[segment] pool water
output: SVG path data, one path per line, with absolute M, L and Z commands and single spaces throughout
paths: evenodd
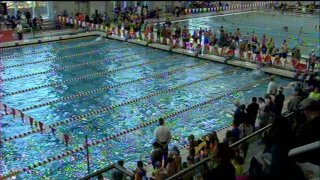
M 30 107 L 34 108 L 23 113 L 47 125 L 64 121 L 72 117 L 76 117 L 90 112 L 119 104 L 152 94 L 153 96 L 122 106 L 61 125 L 56 127 L 57 132 L 65 133 L 70 136 L 70 143 L 67 147 L 51 133 L 35 133 L 2 144 L 1 149 L 4 156 L 4 174 L 8 173 L 13 169 L 19 169 L 83 145 L 87 135 L 89 142 L 96 141 L 149 121 L 194 105 L 269 77 L 269 75 L 240 68 L 233 72 L 181 87 L 177 86 L 235 69 L 235 67 L 155 49 L 107 39 L 97 42 L 95 37 L 67 41 L 34 47 L 25 47 L 9 50 L 1 51 L 1 57 L 23 54 L 65 47 L 74 47 L 78 45 L 87 45 L 81 47 L 28 55 L 18 58 L 2 59 L 2 67 L 6 66 L 55 58 L 55 60 L 6 68 L 2 72 L 2 79 L 6 79 L 34 73 L 38 74 L 23 78 L 16 78 L 2 82 L 3 103 L 20 110 Z M 232 124 L 232 118 L 230 114 L 234 109 L 233 104 L 234 100 L 239 99 L 244 103 L 248 104 L 253 96 L 259 97 L 265 94 L 269 80 L 245 90 L 224 97 L 211 103 L 207 104 L 170 118 L 166 120 L 172 131 L 174 137 L 170 147 L 175 145 L 182 147 L 187 144 L 186 137 L 192 133 L 199 136 Z M 126 168 L 134 169 L 137 160 L 141 159 L 145 162 L 149 162 L 154 129 L 157 127 L 157 123 L 148 126 L 89 148 L 91 172 L 97 170 L 113 163 L 120 159 L 124 159 Z M 86 156 L 86 151 L 82 151 L 41 166 L 29 172 L 20 174 L 23 179 L 75 179 L 87 175 Z M 30 126 L 19 119 L 9 115 L 2 118 L 2 140 L 9 137 L 32 130 Z M 80 97 L 67 100 L 60 100 L 76 94 L 118 84 L 117 87 L 104 89 L 93 93 L 85 94 Z M 287 86 L 291 80 L 277 77 L 274 81 L 280 86 Z M 74 66 L 78 64 L 111 58 L 115 59 L 97 63 L 92 63 L 85 66 Z M 105 71 L 110 72 L 81 79 L 73 79 L 78 77 Z M 57 58 L 79 53 L 85 53 L 85 55 L 57 59 Z M 40 86 L 47 85 L 46 87 L 20 92 L 18 91 Z M 47 106 L 33 107 L 51 101 L 57 101 Z M 136 79 L 153 75 L 158 73 L 162 75 L 139 80 Z M 291 94 L 291 90 L 285 90 L 285 96 Z M 163 91 L 174 87 L 178 88 L 168 92 Z M 55 68 L 72 67 L 67 69 L 54 70 Z M 133 80 L 138 80 L 132 83 L 120 84 Z M 174 73 L 163 73 L 174 69 Z M 98 53 L 86 53 L 92 51 L 97 52 L 102 51 Z M 55 87 L 52 83 L 59 83 Z
M 289 48 L 292 49 L 297 44 L 299 35 L 300 28 L 303 27 L 302 32 L 300 36 L 300 49 L 302 55 L 308 55 L 313 48 L 318 56 L 320 55 L 320 31 L 315 30 L 315 26 L 319 24 L 319 14 L 308 14 L 304 15 L 298 14 L 293 15 L 291 14 L 283 14 L 276 12 L 266 12 L 256 11 L 252 12 L 246 12 L 222 15 L 223 16 L 205 17 L 197 18 L 186 20 L 172 21 L 174 22 L 178 22 L 181 27 L 187 26 L 190 30 L 191 34 L 196 29 L 204 28 L 213 29 L 216 33 L 222 25 L 226 31 L 227 30 L 234 33 L 238 27 L 243 37 L 249 32 L 250 38 L 254 30 L 260 42 L 264 33 L 270 40 L 271 36 L 275 41 L 276 47 L 280 48 L 284 40 L 288 40 Z M 286 24 L 289 28 L 289 31 L 284 31 L 283 28 Z M 301 45 L 301 40 L 303 42 Z

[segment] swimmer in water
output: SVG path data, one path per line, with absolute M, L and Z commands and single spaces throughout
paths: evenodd
M 286 31 L 288 31 L 288 26 L 287 25 L 282 28 Z

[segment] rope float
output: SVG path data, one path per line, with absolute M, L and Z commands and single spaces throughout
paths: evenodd
M 39 63 L 52 61 L 55 60 L 59 60 L 61 59 L 73 57 L 86 55 L 89 54 L 94 54 L 107 51 L 116 49 L 120 49 L 118 48 L 107 48 L 109 49 L 99 50 L 91 51 L 83 53 L 73 54 L 65 56 L 52 58 L 47 59 L 38 61 L 23 63 L 12 65 L 7 66 L 3 66 L 2 69 L 7 69 L 9 68 L 22 66 L 30 64 L 35 64 Z M 136 44 L 132 44 L 132 45 L 123 46 L 123 47 L 127 47 L 136 46 Z M 1 70 L 1 66 L 0 68 Z
M 24 78 L 41 74 L 46 74 L 52 72 L 59 71 L 63 70 L 70 69 L 83 66 L 87 66 L 93 64 L 101 63 L 103 62 L 110 61 L 125 57 L 129 56 L 131 55 L 124 55 L 126 56 L 112 58 L 108 59 L 99 60 L 95 61 L 87 62 L 79 64 L 72 65 L 59 68 L 57 68 L 50 70 L 39 72 L 34 73 L 25 75 L 18 76 L 0 80 L 0 81 L 4 82 L 6 81 L 19 79 Z M 147 50 L 149 51 L 141 52 L 133 54 L 134 55 L 142 54 L 156 51 L 158 50 Z M 124 47 L 122 47 L 117 48 L 120 49 Z
M 69 47 L 59 48 L 54 49 L 46 50 L 35 52 L 28 53 L 15 55 L 10 56 L 6 56 L 0 57 L 0 59 L 4 60 L 5 59 L 9 59 L 17 57 L 21 57 L 30 55 L 39 54 L 43 53 L 56 51 L 63 50 L 67 50 L 77 48 L 83 47 L 87 46 L 100 44 L 107 43 L 115 41 L 116 40 L 110 40 L 106 42 L 105 41 L 101 42 L 98 42 L 86 44 L 73 46 Z
M 212 78 L 231 73 L 240 69 L 242 68 L 238 67 L 228 71 L 218 74 L 206 77 L 199 80 L 194 81 L 189 83 L 185 83 L 172 88 L 154 93 L 138 98 L 128 101 L 109 107 L 104 108 L 99 110 L 93 111 L 89 113 L 78 116 L 73 118 L 69 118 L 64 121 L 56 122 L 44 128 L 47 129 L 51 129 L 61 125 L 66 124 L 70 122 L 82 119 L 86 117 L 89 117 L 94 115 L 97 114 L 112 110 L 113 109 L 123 106 L 131 104 L 144 99 L 151 98 L 151 97 L 166 93 L 188 86 L 204 81 L 206 81 Z M 19 138 L 24 137 L 31 134 L 36 133 L 32 131 L 32 133 L 30 132 L 24 133 L 11 137 L 7 138 L 2 141 L 0 141 L 0 143 L 4 141 L 10 141 Z M 38 133 L 40 131 L 39 129 Z
M 49 42 L 44 42 L 37 44 L 21 45 L 12 47 L 0 48 L 0 51 L 15 49 L 19 48 L 30 47 L 34 47 L 50 44 L 54 44 L 62 42 L 67 41 L 79 40 L 80 38 L 75 38 L 77 39 L 66 39 L 57 41 Z M 81 40 L 82 39 L 89 38 L 93 38 L 91 37 L 81 37 Z
M 60 82 L 53 83 L 40 86 L 36 87 L 34 87 L 9 93 L 4 95 L 0 94 L 0 96 L 4 97 L 12 95 L 26 92 L 43 88 L 53 86 L 59 85 L 65 83 L 71 82 L 73 81 L 86 79 L 91 77 L 100 76 L 106 74 L 115 72 L 119 71 L 133 68 L 149 64 L 151 64 L 159 62 L 181 56 L 183 55 L 175 55 L 165 58 L 159 59 L 154 61 L 146 62 L 139 64 L 123 67 L 118 68 L 101 72 L 91 74 L 84 76 L 82 76 L 75 78 L 70 79 Z M 127 55 L 130 56 L 134 56 L 132 55 Z M 134 55 L 136 55 L 135 53 Z
M 275 77 L 275 75 L 269 77 L 251 84 L 246 86 L 229 92 L 219 96 L 210 99 L 194 105 L 190 107 L 184 109 L 164 116 L 161 118 L 166 119 L 173 117 L 177 115 L 191 110 L 198 107 L 205 105 L 214 101 L 222 98 L 233 93 L 239 92 L 240 91 L 251 87 L 257 84 L 259 84 L 270 79 L 271 78 Z M 11 172 L 11 173 L 3 177 L 9 177 L 13 175 L 11 174 L 19 174 L 33 169 L 53 161 L 58 160 L 67 156 L 81 151 L 87 148 L 83 145 L 77 148 L 52 157 L 48 158 L 43 161 L 34 163 L 34 164 Z M 107 141 L 115 138 L 129 133 L 145 127 L 158 122 L 158 118 L 153 120 L 145 123 L 143 123 L 133 128 L 128 129 L 116 134 L 107 137 L 100 140 L 97 140 L 92 142 L 88 144 L 88 147 L 90 147 Z
M 162 76 L 164 74 L 172 74 L 176 72 L 178 72 L 184 69 L 187 69 L 202 66 L 208 64 L 207 62 L 203 62 L 205 63 L 201 63 L 193 65 L 175 69 L 165 72 L 163 72 L 148 76 L 137 79 L 131 81 L 127 81 L 122 83 L 120 83 L 113 85 L 107 86 L 97 89 L 81 93 L 67 97 L 58 99 L 56 100 L 40 104 L 25 108 L 24 108 L 19 111 L 26 111 L 41 107 L 53 104 L 54 103 L 61 102 L 63 101 L 81 97 L 87 95 L 102 91 L 108 90 L 114 88 L 130 84 L 148 79 L 149 79 Z M 9 111 L 2 115 L 2 117 L 8 115 L 13 114 L 13 112 Z

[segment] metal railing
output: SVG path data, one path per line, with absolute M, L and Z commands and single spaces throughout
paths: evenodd
M 167 179 L 165 180 L 172 180 L 177 179 L 190 171 L 195 169 L 203 165 L 209 161 L 210 161 L 211 157 L 207 157 L 209 158 L 206 158 L 197 163 L 192 166 L 187 168 L 187 169 L 181 171 Z M 272 124 L 268 124 L 268 125 L 262 128 L 247 136 L 238 141 L 231 145 L 230 144 L 230 148 L 237 146 L 243 143 L 257 135 L 261 134 L 262 133 L 270 128 Z M 283 115 L 284 117 L 288 117 L 294 114 L 292 113 L 284 112 Z
M 79 180 L 90 180 L 88 179 L 96 177 L 104 173 L 113 169 L 117 169 L 118 170 L 124 174 L 132 178 L 133 178 L 134 175 L 133 172 L 131 172 L 125 169 L 117 164 L 113 164 L 113 165 L 108 166 L 102 169 L 97 171 L 82 178 Z

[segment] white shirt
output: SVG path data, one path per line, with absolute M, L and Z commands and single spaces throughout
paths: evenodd
M 18 28 L 21 33 L 22 31 L 22 26 L 23 25 L 19 24 L 17 26 L 17 30 Z
M 276 94 L 277 92 L 277 84 L 276 83 L 272 81 L 273 82 L 270 82 L 268 86 L 268 90 L 267 93 L 272 94 Z
M 168 127 L 161 125 L 155 129 L 154 133 L 155 139 L 156 137 L 157 142 L 166 142 L 170 139 L 171 135 L 170 129 Z

